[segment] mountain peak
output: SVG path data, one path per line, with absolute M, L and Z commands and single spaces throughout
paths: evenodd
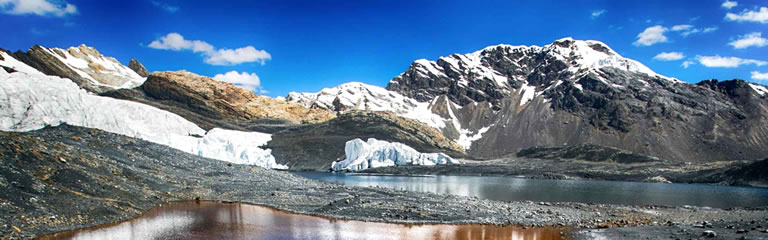
M 43 73 L 71 79 L 82 88 L 86 89 L 92 92 L 102 92 L 114 89 L 125 88 L 132 88 L 140 85 L 145 81 L 145 77 L 140 76 L 134 71 L 121 63 L 115 58 L 102 55 L 96 48 L 82 44 L 76 47 L 70 47 L 65 49 L 59 48 L 49 48 L 39 45 L 35 45 L 26 52 L 18 51 L 12 55 L 13 57 L 31 68 L 35 68 Z
M 503 44 L 489 46 L 475 52 L 441 57 L 434 61 L 423 59 L 416 60 L 407 70 L 391 80 L 386 89 L 397 91 L 419 101 L 427 101 L 443 94 L 451 96 L 451 100 L 462 105 L 473 102 L 489 101 L 495 104 L 497 100 L 509 95 L 513 92 L 521 92 L 521 87 L 532 88 L 539 92 L 565 81 L 574 83 L 581 78 L 590 75 L 599 77 L 609 87 L 622 87 L 626 82 L 611 82 L 600 76 L 612 73 L 626 73 L 638 77 L 630 77 L 630 81 L 640 81 L 639 86 L 648 86 L 647 80 L 657 78 L 675 83 L 679 80 L 661 75 L 639 62 L 622 56 L 604 43 L 596 40 L 576 40 L 567 36 L 544 46 L 519 46 Z

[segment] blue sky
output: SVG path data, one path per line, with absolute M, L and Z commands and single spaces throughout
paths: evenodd
M 131 57 L 136 57 L 151 71 L 184 69 L 207 76 L 229 76 L 268 96 L 284 96 L 290 91 L 313 91 L 351 81 L 357 81 L 383 86 L 418 58 L 433 59 L 455 53 L 468 53 L 493 44 L 545 45 L 565 36 L 603 41 L 624 56 L 642 62 L 658 73 L 691 82 L 714 78 L 721 79 L 739 78 L 767 84 L 768 77 L 768 1 L 658 1 L 654 0 L 634 1 L 292 1 L 206 1 L 138 0 L 132 1 L 60 0 L 0 0 L 0 21 L 4 27 L 0 47 L 9 50 L 27 49 L 35 44 L 51 47 L 65 47 L 88 44 L 126 64 Z M 260 82 L 252 81 L 256 75 Z

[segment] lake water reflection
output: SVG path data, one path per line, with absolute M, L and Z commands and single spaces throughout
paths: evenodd
M 528 200 L 532 201 L 598 203 L 629 205 L 661 205 L 680 206 L 684 205 L 716 207 L 718 208 L 768 206 L 768 189 L 763 188 L 723 186 L 696 184 L 675 184 L 611 181 L 530 179 L 510 177 L 488 176 L 389 176 L 369 174 L 313 172 L 298 172 L 297 175 L 312 179 L 353 186 L 376 186 L 415 191 L 471 196 L 492 200 L 511 201 Z
M 46 236 L 40 239 L 81 239 L 85 240 L 118 239 L 560 239 L 560 230 L 556 229 L 507 227 L 483 225 L 411 225 L 340 220 L 304 215 L 293 214 L 264 207 L 244 204 L 204 202 L 172 202 L 151 210 L 140 218 L 112 225 L 88 228 Z

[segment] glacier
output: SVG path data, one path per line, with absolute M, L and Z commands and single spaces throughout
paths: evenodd
M 358 171 L 370 168 L 393 166 L 420 165 L 460 164 L 460 162 L 443 153 L 421 153 L 406 145 L 398 142 L 390 142 L 369 138 L 367 142 L 358 138 L 346 142 L 345 147 L 345 151 L 346 159 L 341 161 L 334 161 L 331 167 L 333 171 Z
M 141 139 L 167 146 L 200 156 L 240 164 L 257 165 L 266 168 L 286 169 L 287 166 L 277 164 L 269 149 L 260 148 L 272 139 L 269 134 L 218 129 L 214 129 L 207 132 L 193 123 L 175 114 L 143 104 L 94 95 L 80 88 L 69 79 L 35 73 L 18 72 L 10 73 L 0 69 L 0 131 L 30 131 L 66 123 L 71 125 L 97 129 Z

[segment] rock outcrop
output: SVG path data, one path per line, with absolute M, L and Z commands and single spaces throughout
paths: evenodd
M 149 76 L 149 72 L 148 71 L 144 66 L 144 65 L 140 63 L 137 59 L 133 58 L 131 58 L 129 62 L 129 63 L 128 67 L 133 70 L 140 76 L 145 78 Z
M 175 72 L 155 72 L 151 74 L 141 88 L 146 95 L 157 100 L 170 101 L 184 105 L 189 109 L 215 119 L 222 119 L 242 121 L 250 121 L 264 119 L 280 119 L 295 123 L 313 123 L 325 121 L 334 117 L 333 113 L 320 109 L 309 109 L 297 104 L 257 95 L 244 89 L 229 83 L 216 81 L 211 78 L 184 71 Z
M 516 153 L 516 157 L 547 159 L 570 159 L 594 162 L 609 162 L 625 164 L 640 163 L 659 162 L 664 161 L 657 158 L 636 154 L 619 149 L 592 144 L 583 144 L 579 145 L 562 147 L 537 147 L 524 149 Z
M 347 141 L 358 138 L 364 139 L 373 138 L 393 142 L 400 142 L 409 146 L 420 152 L 442 152 L 450 156 L 460 158 L 466 157 L 465 150 L 451 140 L 445 137 L 438 131 L 419 121 L 400 117 L 393 113 L 387 112 L 351 111 L 326 122 L 315 124 L 311 124 L 290 128 L 274 133 L 267 147 L 271 149 L 278 163 L 286 165 L 295 170 L 329 170 L 332 162 L 343 159 L 345 155 L 344 149 Z
M 105 56 L 98 52 L 95 48 L 84 45 L 65 49 L 55 48 L 47 48 L 37 45 L 31 48 L 26 52 L 18 51 L 13 54 L 13 57 L 47 75 L 52 75 L 70 79 L 79 86 L 91 92 L 99 93 L 115 89 L 136 87 L 140 85 L 144 82 L 145 78 L 139 75 L 134 71 L 123 65 L 114 58 Z

